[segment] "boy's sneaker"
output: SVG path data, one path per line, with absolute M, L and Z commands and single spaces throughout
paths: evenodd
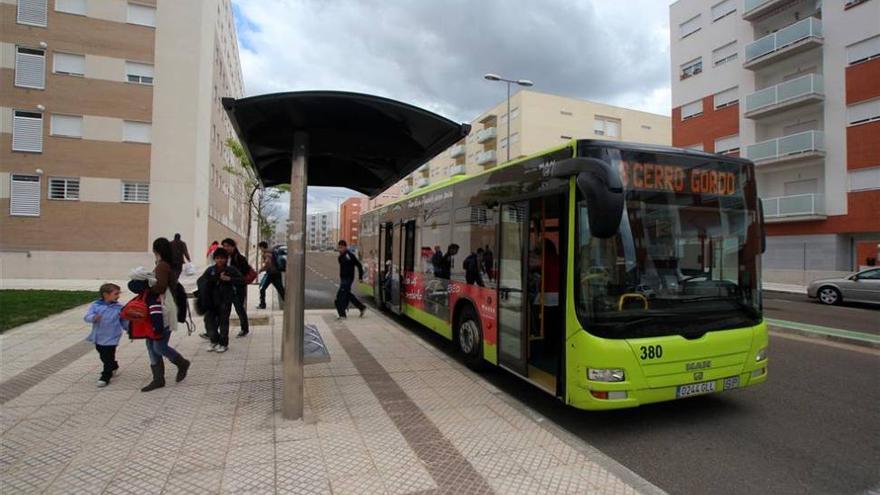
M 228 348 L 229 347 L 225 346 L 219 345 L 215 348 L 214 352 L 221 353 L 227 352 Z
M 359 317 L 362 318 L 364 317 L 365 313 L 367 308 L 365 307 L 364 307 L 359 310 Z
M 211 344 L 206 348 L 206 352 L 215 352 L 219 346 L 218 344 Z
M 100 388 L 106 387 L 108 385 L 108 381 L 102 380 L 99 379 L 96 383 L 97 387 Z
M 199 335 L 202 339 L 209 340 L 210 337 L 209 336 L 207 333 L 200 333 Z
M 249 333 L 249 331 L 239 331 L 239 333 L 235 336 L 238 338 L 246 337 Z
M 336 318 L 337 321 L 342 320 L 348 319 L 347 318 L 347 317 L 343 315 L 341 316 L 338 315 Z
M 266 305 L 265 304 L 261 304 L 257 306 L 257 309 L 266 309 Z

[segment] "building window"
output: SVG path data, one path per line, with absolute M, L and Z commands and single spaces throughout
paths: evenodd
M 599 116 L 595 116 L 594 121 L 594 135 L 616 138 L 620 137 L 620 120 L 608 117 Z
M 85 16 L 87 13 L 87 4 L 88 0 L 55 0 L 55 11 L 60 12 Z
M 880 35 L 861 41 L 846 47 L 848 65 L 851 65 L 860 63 L 880 57 Z
M 867 168 L 852 170 L 849 173 L 849 191 L 854 191 L 875 190 L 880 189 L 880 167 L 873 167 L 871 168 Z
M 17 5 L 17 23 L 43 27 L 47 27 L 47 6 L 48 0 L 18 0 Z
M 83 116 L 64 115 L 52 114 L 50 124 L 51 124 L 50 131 L 51 135 L 55 136 L 72 137 L 82 137 L 82 128 Z
M 154 74 L 153 65 L 126 61 L 126 69 L 127 81 L 133 83 L 149 85 L 152 85 L 154 80 Z
M 150 6 L 142 5 L 133 3 L 129 3 L 127 7 L 127 22 L 133 24 L 152 27 L 155 27 L 155 8 Z
M 738 87 L 734 87 L 729 89 L 716 94 L 715 94 L 713 98 L 714 102 L 714 108 L 718 109 L 738 104 Z
M 77 178 L 50 178 L 48 195 L 49 199 L 58 200 L 79 200 L 79 196 L 80 180 Z
M 571 140 L 572 138 L 572 136 L 562 135 L 560 135 L 560 139 L 567 140 Z
M 717 66 L 737 59 L 738 55 L 737 48 L 737 41 L 733 41 L 729 43 L 713 50 L 712 54 L 713 60 L 713 64 Z
M 846 10 L 856 6 L 869 0 L 846 0 L 845 4 L 844 5 L 844 10 Z
M 129 182 L 122 182 L 122 202 L 146 203 L 149 202 L 149 183 Z
M 85 68 L 85 59 L 84 55 L 63 53 L 55 52 L 53 58 L 53 70 L 56 74 L 60 74 L 80 76 L 84 76 Z
M 700 16 L 699 14 L 679 25 L 679 30 L 680 38 L 684 38 L 700 30 Z
M 698 144 L 689 145 L 684 148 L 699 151 L 703 151 L 704 149 L 703 143 L 696 143 Z
M 573 116 L 573 113 L 569 111 L 564 110 L 560 110 L 560 114 L 564 116 Z
M 647 130 L 651 130 L 653 128 L 650 125 L 642 124 L 640 127 L 643 129 Z
M 702 71 L 702 58 L 698 57 L 680 66 L 680 80 L 686 79 L 701 73 Z
M 689 103 L 681 107 L 681 119 L 685 120 L 696 117 L 703 114 L 703 103 L 702 99 Z
M 123 141 L 141 143 L 151 143 L 151 123 L 128 121 L 124 121 L 123 134 Z
M 15 77 L 15 86 L 36 89 L 44 89 L 45 85 L 45 51 L 41 49 L 34 49 L 22 47 L 16 47 Z
M 874 121 L 880 120 L 880 98 L 872 100 L 856 103 L 847 107 L 847 121 L 849 125 L 856 125 Z
M 14 111 L 13 122 L 12 151 L 37 152 L 42 152 L 43 121 L 42 114 L 38 112 L 20 111 Z
M 10 215 L 15 216 L 40 216 L 40 177 L 36 175 L 11 174 L 10 201 Z
M 740 141 L 738 135 L 728 136 L 729 137 L 720 138 L 715 140 L 715 153 L 724 154 L 738 152 L 740 148 Z
M 713 22 L 717 21 L 735 12 L 736 8 L 735 0 L 723 0 L 713 6 L 711 10 Z
M 520 112 L 518 107 L 514 107 L 511 111 L 510 114 L 510 118 L 511 120 L 516 119 L 519 115 Z

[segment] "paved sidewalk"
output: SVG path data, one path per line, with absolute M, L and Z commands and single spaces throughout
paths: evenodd
M 106 389 L 95 388 L 100 363 L 92 347 L 78 344 L 88 331 L 80 308 L 8 332 L 0 338 L 0 389 L 13 382 L 18 394 L 0 404 L 0 493 L 18 493 L 392 493 L 529 493 L 661 493 L 658 489 L 589 446 L 575 439 L 375 311 L 340 324 L 332 319 L 333 311 L 307 311 L 306 322 L 318 325 L 331 354 L 331 362 L 306 366 L 306 407 L 304 421 L 286 421 L 280 418 L 280 312 L 274 312 L 269 326 L 254 326 L 248 338 L 233 339 L 227 354 L 207 353 L 203 339 L 178 331 L 171 343 L 194 363 L 185 382 L 175 385 L 171 364 L 166 371 L 168 386 L 146 394 L 137 390 L 148 381 L 149 370 L 143 343 L 123 341 L 118 351 L 121 372 Z
M 772 283 L 768 282 L 762 282 L 762 289 L 766 291 L 784 292 L 789 293 L 794 293 L 806 295 L 806 286 L 801 285 L 789 284 Z

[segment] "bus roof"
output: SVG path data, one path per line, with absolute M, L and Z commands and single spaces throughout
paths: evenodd
M 688 155 L 708 159 L 752 163 L 745 159 L 705 152 L 700 150 L 659 145 L 606 140 L 586 139 L 573 139 L 558 146 L 545 149 L 530 155 L 518 158 L 473 175 L 453 177 L 405 195 L 399 199 L 376 209 L 377 210 L 392 206 L 454 184 L 467 181 L 517 164 L 533 158 L 569 147 L 576 147 L 580 145 L 621 149 L 638 152 Z

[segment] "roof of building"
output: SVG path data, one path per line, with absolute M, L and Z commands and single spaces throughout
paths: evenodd
M 269 94 L 239 99 L 223 98 L 222 103 L 243 146 L 255 166 L 262 184 L 268 187 L 290 182 L 294 132 L 305 132 L 308 136 L 308 185 L 346 187 L 373 197 L 387 188 L 459 140 L 469 132 L 470 125 L 456 123 L 436 114 L 402 102 L 366 94 L 330 91 L 307 91 Z

